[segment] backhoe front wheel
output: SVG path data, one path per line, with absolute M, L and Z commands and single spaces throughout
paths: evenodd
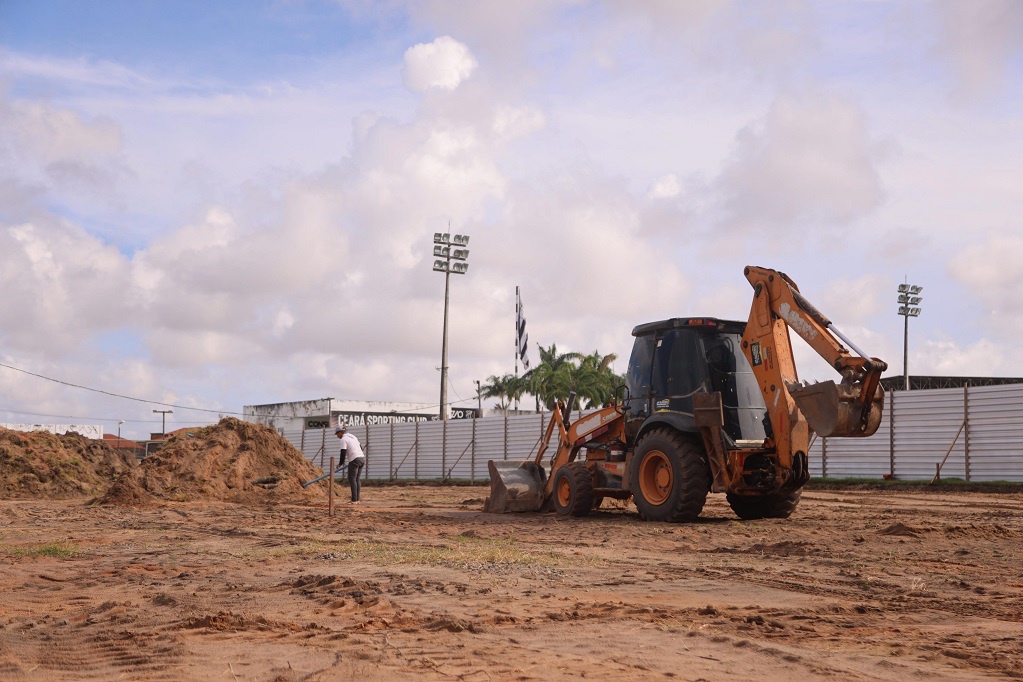
M 630 484 L 635 503 L 643 520 L 681 522 L 695 520 L 701 512 L 710 488 L 710 472 L 705 453 L 701 446 L 672 429 L 660 428 L 650 432 L 642 438 L 633 457 Z
M 594 499 L 592 475 L 589 469 L 580 462 L 572 462 L 561 467 L 555 475 L 553 490 L 553 500 L 556 511 L 560 514 L 579 517 L 588 515 L 593 506 Z

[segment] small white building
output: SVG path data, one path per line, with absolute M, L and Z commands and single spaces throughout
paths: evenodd
M 350 425 L 368 425 L 439 420 L 439 415 L 436 406 L 406 403 L 343 400 L 331 398 L 302 401 L 244 406 L 243 413 L 246 420 L 266 425 L 278 430 L 320 429 L 333 427 L 341 420 Z M 475 408 L 454 408 L 449 408 L 451 419 L 469 419 L 480 415 Z

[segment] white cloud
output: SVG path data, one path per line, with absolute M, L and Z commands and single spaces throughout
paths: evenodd
M 669 173 L 659 178 L 653 185 L 648 193 L 648 197 L 652 199 L 661 199 L 675 197 L 679 195 L 681 191 L 681 185 L 676 175 Z
M 498 106 L 493 121 L 493 131 L 502 138 L 509 139 L 529 135 L 542 129 L 546 123 L 546 117 L 540 109 L 528 106 L 522 107 Z
M 150 81 L 135 71 L 123 65 L 106 60 L 93 62 L 83 58 L 75 59 L 65 59 L 33 56 L 5 51 L 0 53 L 0 71 L 12 78 L 40 78 L 63 86 L 99 88 L 132 86 L 137 87 L 146 85 Z
M 277 313 L 274 319 L 273 328 L 273 335 L 277 337 L 281 336 L 294 326 L 296 320 L 294 316 L 286 307 L 282 307 Z
M 4 122 L 12 141 L 22 147 L 23 155 L 47 164 L 67 159 L 81 158 L 118 151 L 120 147 L 120 130 L 110 121 L 99 120 L 91 123 L 85 123 L 77 113 L 64 109 L 58 109 L 36 102 L 13 102 L 7 110 Z
M 1018 69 L 1018 60 L 1013 66 L 1013 60 L 1023 54 L 1023 4 L 1015 0 L 973 0 L 966 2 L 955 0 L 935 0 L 941 28 L 938 48 L 951 63 L 962 91 L 972 95 L 991 92 L 1005 76 L 1012 78 L 1013 68 Z
M 453 90 L 469 77 L 478 65 L 467 46 L 448 36 L 442 36 L 429 43 L 419 43 L 405 51 L 405 82 L 410 89 L 417 92 L 425 92 L 432 89 Z
M 793 226 L 797 224 L 816 223 L 826 225 L 846 224 L 866 216 L 880 207 L 883 196 L 877 166 L 879 158 L 862 113 L 851 103 L 829 96 L 785 97 L 778 99 L 765 119 L 739 131 L 733 156 L 719 179 L 720 188 L 725 200 L 726 221 L 734 226 Z
M 53 221 L 12 225 L 0 230 L 0 251 L 3 255 L 3 266 L 0 270 L 0 287 L 5 293 L 0 299 L 0 319 L 7 320 L 0 335 L 8 345 L 22 352 L 50 352 L 58 354 L 73 348 L 96 329 L 118 324 L 124 311 L 121 303 L 127 287 L 127 262 L 119 252 L 77 227 Z
M 448 0 L 403 0 L 410 14 L 422 24 L 460 37 L 487 57 L 488 69 L 492 68 L 499 73 L 503 85 L 514 85 L 524 78 L 523 55 L 530 51 L 531 44 L 543 38 L 559 20 L 561 11 L 579 9 L 585 10 L 588 3 L 581 3 L 577 0 L 517 0 L 510 2 L 499 0 L 477 0 L 473 2 L 452 2 Z
M 84 192 L 108 191 L 118 176 L 125 173 L 122 160 L 122 132 L 114 122 L 104 116 L 86 120 L 77 112 L 40 101 L 12 100 L 0 90 L 0 171 L 58 188 L 64 192 Z
M 986 339 L 980 339 L 968 344 L 963 345 L 949 339 L 927 339 L 910 347 L 909 369 L 911 375 L 960 376 L 1019 376 L 1018 363 L 1011 359 L 1013 351 L 1006 347 Z
M 1019 297 L 1023 287 L 1023 236 L 1016 234 L 991 237 L 981 243 L 970 246 L 951 257 L 947 265 L 947 270 L 955 280 L 965 285 L 974 299 L 980 303 L 979 318 L 987 322 L 991 333 L 1001 339 L 1018 338 L 1023 334 L 1023 300 Z
M 874 273 L 862 275 L 856 278 L 838 277 L 829 282 L 818 303 L 813 301 L 835 324 L 844 330 L 843 325 L 859 325 L 867 323 L 874 316 L 886 309 L 890 309 L 895 288 L 892 278 Z
M 950 271 L 958 280 L 971 287 L 976 295 L 983 298 L 992 297 L 996 300 L 1002 296 L 1015 302 L 1010 307 L 1023 313 L 1023 305 L 1018 294 L 1023 288 L 1023 236 L 1016 234 L 991 237 L 983 242 L 967 248 L 951 260 L 948 266 Z

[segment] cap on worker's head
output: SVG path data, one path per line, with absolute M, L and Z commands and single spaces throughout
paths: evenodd
M 335 429 L 335 433 L 340 433 L 346 431 L 346 426 L 342 423 L 338 423 L 337 427 Z

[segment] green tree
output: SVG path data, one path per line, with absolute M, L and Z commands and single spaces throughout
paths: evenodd
M 507 410 L 513 401 L 518 400 L 526 391 L 526 384 L 523 378 L 508 373 L 502 376 L 491 375 L 481 387 L 481 395 L 485 398 L 498 398 L 497 408 L 501 410 Z
M 538 406 L 541 404 L 548 409 L 552 409 L 557 400 L 567 400 L 569 392 L 573 390 L 573 374 L 583 356 L 578 353 L 558 353 L 556 344 L 552 343 L 548 349 L 538 345 L 540 363 L 524 375 L 528 392 L 536 397 Z
M 592 354 L 581 357 L 573 377 L 573 389 L 577 394 L 581 406 L 585 400 L 585 408 L 593 408 L 600 407 L 610 402 L 616 388 L 624 383 L 624 376 L 616 374 L 610 366 L 617 358 L 616 354 L 601 355 L 596 349 Z

